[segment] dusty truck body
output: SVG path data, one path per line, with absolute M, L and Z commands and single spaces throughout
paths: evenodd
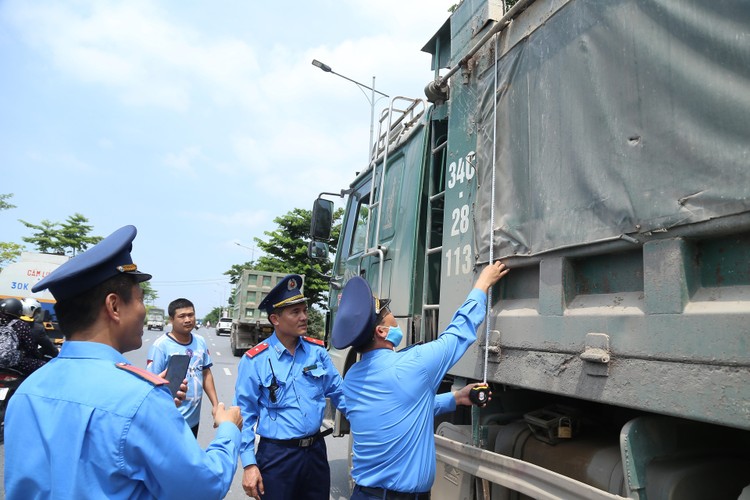
M 230 336 L 230 348 L 235 356 L 240 356 L 248 349 L 254 346 L 269 336 L 273 333 L 273 327 L 269 321 L 266 312 L 258 308 L 261 302 L 278 282 L 288 274 L 245 269 L 235 289 L 235 295 L 234 306 L 232 310 L 232 324 Z
M 486 378 L 494 395 L 488 408 L 458 411 L 436 423 L 437 473 L 432 498 L 607 498 L 662 499 L 737 498 L 750 484 L 750 137 L 747 124 L 750 113 L 750 9 L 735 2 L 609 0 L 523 0 L 507 11 L 501 3 L 464 0 L 424 49 L 432 54 L 436 80 L 425 89 L 430 102 L 396 97 L 382 115 L 372 163 L 341 191 L 346 207 L 333 269 L 328 332 L 335 321 L 340 290 L 351 276 L 364 275 L 377 295 L 393 300 L 389 306 L 406 333 L 403 345 L 433 340 L 447 325 L 483 266 L 500 258 L 512 269 L 491 292 L 489 312 L 477 342 L 450 371 L 441 391 Z M 330 194 L 323 194 L 314 207 L 311 255 L 325 256 Z M 333 360 L 343 374 L 357 360 L 354 351 L 329 349 Z M 337 433 L 347 433 L 346 419 L 335 414 Z

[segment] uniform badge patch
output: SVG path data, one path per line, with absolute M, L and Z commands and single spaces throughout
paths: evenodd
M 154 385 L 157 386 L 168 384 L 167 380 L 162 378 L 155 374 L 148 371 L 123 362 L 119 362 L 114 365 L 120 369 L 132 373 L 140 378 L 145 380 Z
M 250 358 L 252 358 L 269 347 L 269 345 L 267 342 L 263 342 L 246 351 L 245 355 L 249 357 Z
M 306 341 L 317 345 L 322 346 L 324 347 L 325 345 L 324 341 L 321 340 L 316 338 L 305 336 L 301 337 Z

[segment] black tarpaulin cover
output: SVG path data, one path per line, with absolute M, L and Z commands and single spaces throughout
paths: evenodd
M 530 36 L 501 57 L 496 67 L 481 76 L 482 97 L 479 107 L 478 167 L 480 184 L 475 211 L 475 233 L 480 262 L 489 258 L 489 245 L 492 161 L 494 151 L 496 168 L 494 256 L 527 255 L 614 238 L 620 235 L 666 229 L 748 211 L 750 202 L 750 9 L 747 2 L 690 0 L 572 0 Z M 494 69 L 499 81 L 495 96 Z M 493 144 L 493 125 L 497 125 L 496 139 Z

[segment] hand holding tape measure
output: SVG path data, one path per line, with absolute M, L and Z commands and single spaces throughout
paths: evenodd
M 491 398 L 491 392 L 487 383 L 482 383 L 471 388 L 469 394 L 469 398 L 472 404 L 482 407 L 486 405 Z
M 465 405 L 463 406 L 475 405 L 483 408 L 491 399 L 492 394 L 487 383 L 473 383 L 466 386 L 453 394 L 457 405 Z

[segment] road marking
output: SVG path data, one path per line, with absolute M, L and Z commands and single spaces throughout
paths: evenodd
M 226 367 L 222 369 L 224 370 L 224 371 L 227 376 L 231 376 L 231 371 L 227 368 Z

